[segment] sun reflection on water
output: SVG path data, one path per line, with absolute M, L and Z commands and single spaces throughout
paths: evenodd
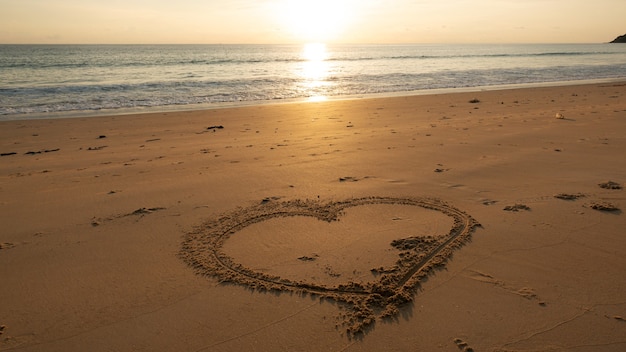
M 309 101 L 322 101 L 327 99 L 324 93 L 325 89 L 331 84 L 327 80 L 330 74 L 330 64 L 328 60 L 329 54 L 326 45 L 322 43 L 309 43 L 304 46 L 301 55 L 304 61 L 303 62 L 300 74 L 303 79 L 302 84 Z
M 304 46 L 302 54 L 305 59 L 309 61 L 323 61 L 328 58 L 328 54 L 327 49 L 325 44 L 321 43 L 309 43 Z

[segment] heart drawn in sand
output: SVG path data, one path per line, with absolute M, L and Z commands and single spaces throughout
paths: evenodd
M 455 250 L 467 242 L 479 223 L 466 213 L 437 199 L 427 198 L 370 197 L 326 202 L 312 200 L 270 201 L 246 208 L 241 208 L 205 223 L 185 236 L 180 254 L 183 260 L 199 274 L 212 276 L 221 281 L 243 285 L 253 289 L 287 291 L 316 295 L 344 303 L 349 307 L 343 317 L 349 335 L 361 333 L 378 318 L 392 317 L 398 314 L 400 306 L 412 301 L 420 282 L 433 272 L 434 268 L 443 266 Z M 269 273 L 265 270 L 253 270 L 226 253 L 225 246 L 229 239 L 253 225 L 274 219 L 297 217 L 307 217 L 331 223 L 339 221 L 348 209 L 368 205 L 414 206 L 438 212 L 452 219 L 452 226 L 446 234 L 425 234 L 422 230 L 418 236 L 409 236 L 402 234 L 388 244 L 388 249 L 397 256 L 394 264 L 370 268 L 374 280 L 350 280 L 329 284 L 318 280 L 290 278 Z M 317 254 L 297 257 L 302 262 L 315 261 Z M 341 276 L 337 273 L 328 272 L 332 276 Z M 300 255 L 294 250 L 294 256 Z

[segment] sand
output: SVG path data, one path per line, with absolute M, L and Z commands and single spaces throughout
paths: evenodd
M 0 350 L 18 351 L 314 351 L 623 351 L 626 347 L 626 246 L 623 185 L 626 181 L 626 83 L 606 83 L 413 96 L 267 105 L 208 110 L 81 118 L 0 122 L 0 279 Z

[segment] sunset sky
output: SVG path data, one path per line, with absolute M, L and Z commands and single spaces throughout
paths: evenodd
M 619 0 L 357 0 L 90 0 L 0 0 L 0 43 L 222 43 L 301 43 L 305 42 L 376 43 L 581 43 L 606 42 L 626 32 L 626 1 Z

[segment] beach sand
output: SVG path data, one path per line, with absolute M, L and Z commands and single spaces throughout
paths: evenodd
M 626 83 L 610 83 L 273 105 L 118 116 L 0 122 L 0 351 L 621 351 L 626 350 L 626 196 L 621 186 L 626 185 Z

